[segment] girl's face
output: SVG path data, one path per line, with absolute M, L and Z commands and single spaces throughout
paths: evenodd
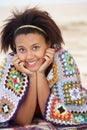
M 28 34 L 21 34 L 16 37 L 15 41 L 17 54 L 20 60 L 24 62 L 25 62 L 25 67 L 31 71 L 37 71 L 43 63 L 44 61 L 44 59 L 45 53 L 48 47 L 50 47 L 49 44 L 47 44 L 43 36 L 37 33 L 30 33 Z

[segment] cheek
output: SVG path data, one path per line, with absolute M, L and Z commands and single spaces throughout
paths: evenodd
M 39 57 L 41 59 L 43 59 L 45 55 L 46 54 L 40 54 Z
M 46 51 L 44 50 L 43 52 L 43 50 L 37 55 L 41 58 L 44 58 Z
M 25 61 L 25 57 L 27 57 L 23 54 L 19 54 L 18 52 L 18 56 L 21 61 Z

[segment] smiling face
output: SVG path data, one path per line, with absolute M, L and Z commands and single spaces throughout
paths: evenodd
M 17 36 L 15 40 L 16 48 L 17 53 L 20 60 L 25 62 L 25 67 L 31 71 L 37 71 L 40 67 L 44 61 L 44 59 L 45 53 L 47 49 L 49 46 L 46 42 L 46 41 L 42 35 L 37 33 L 29 33 L 27 34 L 21 34 Z

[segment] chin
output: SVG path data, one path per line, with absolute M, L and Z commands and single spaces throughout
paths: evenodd
M 26 67 L 26 68 L 31 71 L 34 72 L 38 71 L 38 69 L 39 69 L 41 65 L 40 65 L 33 67 L 28 67 L 30 66 Z
M 34 72 L 38 71 L 38 68 L 33 69 L 35 68 L 26 68 L 32 72 Z
M 32 72 L 37 72 L 37 70 L 35 69 L 28 69 Z

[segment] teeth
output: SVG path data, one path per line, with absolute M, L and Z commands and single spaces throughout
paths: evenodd
M 30 62 L 27 64 L 32 65 L 36 63 L 36 62 L 35 60 L 34 62 Z

